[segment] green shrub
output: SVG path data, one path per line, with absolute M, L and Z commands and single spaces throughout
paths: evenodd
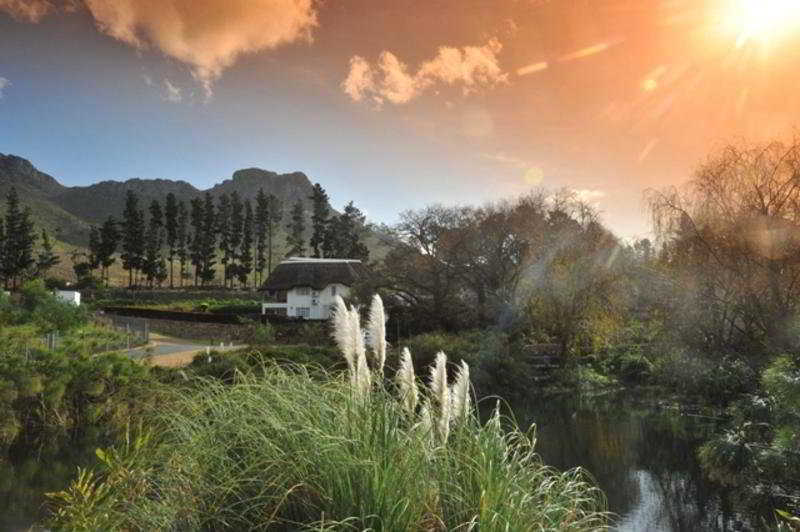
M 483 424 L 471 416 L 454 428 L 446 444 L 433 445 L 430 432 L 411 419 L 392 393 L 378 386 L 367 399 L 356 397 L 347 379 L 313 374 L 299 367 L 282 368 L 272 365 L 262 368 L 261 377 L 238 376 L 235 385 L 201 380 L 195 393 L 180 395 L 163 407 L 160 423 L 150 437 L 135 439 L 112 452 L 102 452 L 103 469 L 85 473 L 65 491 L 54 495 L 59 503 L 52 527 L 69 530 L 86 523 L 103 530 L 382 530 L 386 531 L 479 529 L 483 531 L 598 530 L 606 527 L 603 497 L 578 469 L 563 474 L 543 465 L 533 450 L 532 438 L 514 429 L 506 433 L 498 416 Z

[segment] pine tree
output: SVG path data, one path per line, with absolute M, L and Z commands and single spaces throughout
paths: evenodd
M 24 277 L 26 273 L 35 263 L 33 255 L 33 248 L 37 237 L 34 231 L 34 227 L 31 217 L 30 207 L 21 208 L 16 190 L 13 186 L 9 192 L 6 199 L 5 232 L 3 251 L 4 258 L 3 269 L 6 285 L 10 284 L 13 289 Z
M 145 247 L 145 226 L 144 213 L 138 207 L 138 198 L 134 192 L 129 190 L 127 193 L 125 210 L 123 211 L 122 252 L 121 257 L 124 269 L 128 270 L 129 274 L 129 288 L 133 287 L 135 272 L 141 268 L 143 263 Z
M 302 200 L 298 199 L 293 206 L 291 212 L 291 221 L 287 226 L 288 234 L 286 240 L 288 248 L 287 256 L 303 256 L 305 252 L 305 243 L 303 234 L 305 230 L 305 225 L 303 204 Z
M 180 201 L 178 205 L 178 212 L 176 222 L 176 253 L 179 260 L 180 269 L 179 273 L 180 279 L 180 286 L 183 287 L 184 278 L 186 277 L 186 272 L 188 237 L 187 227 L 188 219 L 188 212 L 184 202 Z
M 263 272 L 266 265 L 266 259 L 265 255 L 267 240 L 267 218 L 269 214 L 267 201 L 267 197 L 262 188 L 257 192 L 254 222 L 254 233 L 256 245 L 255 260 L 255 282 L 259 287 L 263 281 Z
M 145 266 L 143 270 L 151 288 L 156 280 L 162 280 L 162 265 L 163 261 L 162 250 L 164 242 L 164 220 L 162 208 L 157 200 L 153 200 L 149 208 L 150 216 L 146 236 Z M 164 264 L 163 269 L 165 275 L 166 269 Z
M 252 253 L 253 241 L 253 235 L 254 215 L 251 203 L 248 199 L 244 204 L 245 212 L 242 234 L 242 239 L 239 256 L 239 263 L 237 269 L 237 274 L 240 283 L 247 289 L 248 279 L 249 275 L 253 269 L 253 257 Z
M 195 235 L 195 239 L 200 241 L 198 245 L 200 266 L 200 278 L 203 285 L 215 278 L 216 238 L 216 233 L 215 231 L 218 227 L 218 219 L 215 211 L 213 198 L 210 193 L 206 192 L 203 204 L 203 208 L 202 229 L 200 233 Z
M 53 247 L 46 230 L 42 229 L 41 234 L 41 248 L 38 254 L 36 262 L 37 276 L 45 276 L 49 270 L 60 263 L 60 258 L 54 252 Z
M 342 214 L 332 219 L 325 236 L 325 250 L 326 256 L 340 258 L 358 259 L 365 263 L 369 257 L 369 251 L 365 244 L 360 240 L 364 231 L 365 217 L 361 211 L 351 202 L 346 205 Z
M 231 247 L 231 203 L 230 198 L 227 194 L 223 194 L 218 198 L 217 219 L 216 229 L 219 234 L 219 247 L 221 254 L 220 261 L 223 266 L 223 285 L 226 285 L 229 278 L 229 266 L 235 250 Z
M 318 258 L 322 256 L 322 246 L 325 236 L 330 214 L 329 201 L 328 195 L 322 186 L 317 182 L 313 187 L 312 194 L 308 198 L 312 203 L 312 235 L 310 241 L 312 256 Z
M 238 277 L 240 258 L 239 248 L 240 248 L 243 236 L 244 219 L 243 204 L 237 192 L 233 191 L 231 195 L 231 210 L 230 233 L 230 239 L 229 244 L 231 251 L 232 269 L 230 276 L 231 287 L 233 287 L 234 278 Z
M 113 216 L 109 216 L 100 228 L 100 240 L 98 261 L 101 268 L 101 281 L 103 278 L 107 286 L 109 282 L 109 267 L 117 260 L 112 256 L 116 253 L 119 242 L 121 236 L 117 227 L 117 223 Z
M 164 213 L 166 234 L 167 256 L 169 263 L 169 274 L 170 288 L 174 288 L 173 279 L 173 263 L 176 256 L 176 251 L 178 236 L 178 213 L 179 209 L 177 200 L 173 193 L 168 193 L 166 197 L 166 201 Z
M 100 247 L 101 243 L 99 229 L 93 225 L 90 228 L 88 248 L 88 255 L 87 260 L 90 270 L 90 274 L 100 266 Z
M 191 238 L 187 238 L 187 248 L 189 252 L 191 263 L 194 267 L 194 286 L 198 285 L 199 274 L 202 264 L 201 252 L 203 239 L 202 240 L 204 216 L 204 204 L 202 199 L 198 198 L 191 199 L 190 223 L 193 230 L 193 234 Z

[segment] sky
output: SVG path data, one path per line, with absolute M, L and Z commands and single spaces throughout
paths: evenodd
M 597 207 L 607 225 L 622 237 L 648 236 L 649 224 L 643 196 L 646 190 L 684 184 L 698 165 L 728 142 L 760 142 L 793 137 L 800 107 L 800 7 L 792 0 L 37 0 L 0 0 L 0 152 L 23 156 L 67 185 L 84 185 L 107 179 L 150 178 L 182 179 L 204 189 L 230 176 L 234 170 L 253 166 L 281 172 L 301 171 L 325 187 L 337 209 L 352 199 L 375 222 L 395 223 L 400 212 L 434 203 L 476 204 L 520 195 L 534 187 L 568 188 Z

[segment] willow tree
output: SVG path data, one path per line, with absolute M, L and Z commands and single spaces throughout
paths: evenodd
M 700 165 L 693 178 L 684 188 L 649 192 L 649 201 L 655 229 L 663 248 L 662 259 L 674 274 L 675 288 L 681 292 L 672 315 L 678 317 L 674 324 L 685 339 L 708 350 L 745 350 L 750 353 L 792 347 L 800 301 L 800 144 L 796 141 L 789 145 L 777 142 L 762 145 L 728 146 Z

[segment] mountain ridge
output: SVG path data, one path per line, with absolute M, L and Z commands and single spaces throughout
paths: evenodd
M 166 195 L 172 192 L 178 200 L 189 201 L 208 192 L 215 196 L 236 191 L 243 200 L 250 200 L 254 202 L 259 189 L 274 194 L 282 201 L 286 215 L 294 202 L 300 199 L 307 203 L 313 187 L 311 180 L 305 173 L 297 171 L 283 174 L 254 167 L 236 170 L 227 178 L 207 189 L 200 189 L 183 180 L 134 178 L 123 180 L 105 180 L 89 185 L 68 187 L 59 182 L 56 178 L 38 170 L 31 161 L 17 155 L 0 153 L 0 193 L 4 197 L 12 186 L 17 188 L 23 204 L 30 206 L 38 226 L 46 228 L 59 240 L 72 245 L 85 246 L 88 240 L 88 233 L 90 225 L 99 225 L 110 215 L 119 219 L 123 211 L 128 189 L 134 191 L 140 198 L 140 208 L 146 209 L 153 199 L 159 200 L 163 205 Z M 310 206 L 306 205 L 306 216 L 310 217 Z

